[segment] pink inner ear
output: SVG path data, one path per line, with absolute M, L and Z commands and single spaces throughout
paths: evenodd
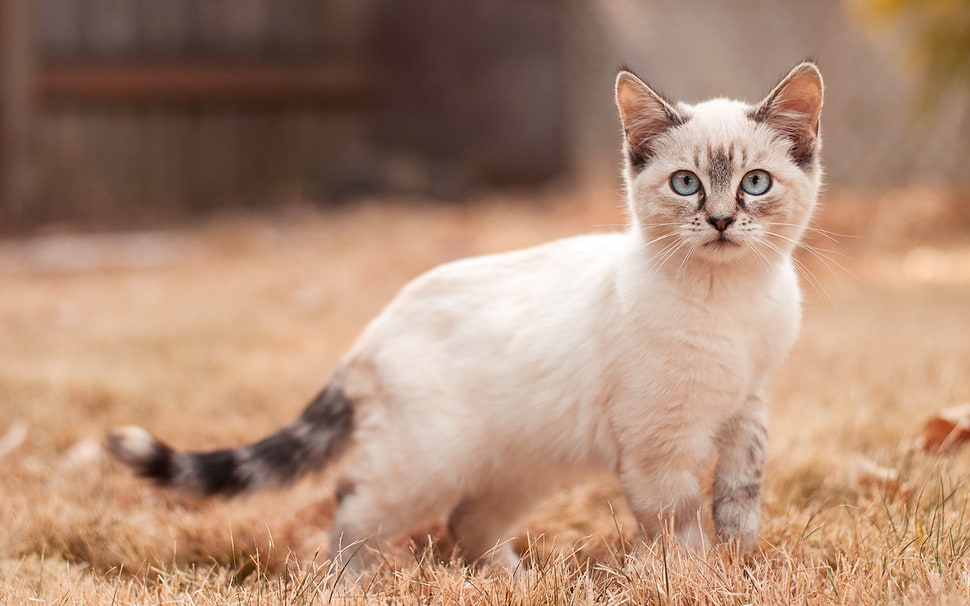
M 752 115 L 756 121 L 765 122 L 788 139 L 791 145 L 789 155 L 797 165 L 803 167 L 810 165 L 815 157 L 823 92 L 821 77 L 817 69 L 812 64 L 802 64 L 794 69 L 772 92 Z
M 649 150 L 652 139 L 663 133 L 677 123 L 677 115 L 674 109 L 644 83 L 630 73 L 621 73 L 617 80 L 616 99 L 629 146 L 633 149 L 645 151 Z
M 817 81 L 806 79 L 800 79 L 789 83 L 771 105 L 779 111 L 788 114 L 802 114 L 809 118 L 817 118 L 821 108 L 821 89 Z
M 812 68 L 803 66 L 794 71 L 772 97 L 768 111 L 768 120 L 789 132 L 812 136 L 817 135 L 818 121 L 822 104 L 822 87 L 817 71 Z

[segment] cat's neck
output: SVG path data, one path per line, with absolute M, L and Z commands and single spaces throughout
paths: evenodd
M 627 232 L 628 244 L 623 253 L 624 279 L 629 282 L 628 286 L 645 293 L 652 292 L 659 288 L 682 294 L 687 299 L 696 301 L 701 300 L 711 302 L 745 299 L 766 292 L 782 277 L 787 278 L 793 271 L 791 252 L 786 250 L 746 251 L 734 258 L 716 261 L 694 253 L 689 247 L 682 247 L 673 251 L 666 251 L 662 243 L 651 243 L 644 239 L 641 231 L 634 226 Z

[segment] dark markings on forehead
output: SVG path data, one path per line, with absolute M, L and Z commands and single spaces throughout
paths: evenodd
M 633 175 L 640 173 L 653 158 L 657 151 L 654 146 L 655 139 L 669 130 L 685 124 L 690 119 L 690 115 L 685 115 L 666 107 L 662 107 L 663 117 L 659 129 L 651 133 L 642 141 L 638 142 L 630 139 L 630 134 L 627 132 L 628 156 Z
M 816 142 L 814 138 L 813 140 L 800 144 L 795 141 L 791 141 L 791 145 L 789 151 L 789 157 L 800 169 L 807 171 L 813 167 L 816 157 Z M 768 123 L 768 104 L 762 104 L 761 106 L 752 109 L 747 112 L 747 117 L 756 123 Z M 777 137 L 789 139 L 790 137 L 784 133 L 778 132 Z
M 801 150 L 794 146 L 790 153 L 796 165 L 803 170 L 806 170 L 812 166 L 815 159 L 815 146 L 814 144 Z
M 632 149 L 629 153 L 629 161 L 634 174 L 637 174 L 643 170 L 646 165 L 647 157 L 642 153 Z
M 722 192 L 728 190 L 730 186 L 732 173 L 731 169 L 732 159 L 729 152 L 722 149 L 716 150 L 709 150 L 709 162 L 708 171 L 712 193 L 717 192 Z
M 766 122 L 768 115 L 768 104 L 763 104 L 755 108 L 750 109 L 747 113 L 747 117 L 757 123 L 761 123 Z

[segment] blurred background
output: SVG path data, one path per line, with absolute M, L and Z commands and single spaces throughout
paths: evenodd
M 717 94 L 756 101 L 797 61 L 813 56 L 820 64 L 828 86 L 823 120 L 829 189 L 877 192 L 913 185 L 953 189 L 970 186 L 970 58 L 970 3 L 966 0 L 820 0 L 812 2 L 653 0 L 57 0 L 0 0 L 0 231 L 15 232 L 53 224 L 87 227 L 142 227 L 180 222 L 231 209 L 267 209 L 289 204 L 325 205 L 376 195 L 410 195 L 458 202 L 484 191 L 564 186 L 593 181 L 617 185 L 619 130 L 611 95 L 616 66 L 626 64 L 674 98 L 693 102 Z

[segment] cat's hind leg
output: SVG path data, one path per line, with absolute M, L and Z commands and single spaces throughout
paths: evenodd
M 515 571 L 519 564 L 519 558 L 511 544 L 511 536 L 516 524 L 520 522 L 534 501 L 522 490 L 511 490 L 506 486 L 496 487 L 473 496 L 463 498 L 450 514 L 448 520 L 448 528 L 456 542 L 460 555 L 467 563 L 475 565 L 498 564 Z
M 761 398 L 753 394 L 745 402 L 742 411 L 727 422 L 720 430 L 717 441 L 719 452 L 715 472 L 712 513 L 716 532 L 719 538 L 726 541 L 736 540 L 742 552 L 753 549 L 758 534 L 760 515 L 760 499 L 762 487 L 767 443 L 767 426 L 765 408 Z
M 380 550 L 388 541 L 398 538 L 417 527 L 440 518 L 453 501 L 431 491 L 393 491 L 392 483 L 370 479 L 366 482 L 343 479 L 338 483 L 337 502 L 331 533 L 330 557 L 336 562 L 336 570 L 343 570 L 343 574 L 351 578 L 359 577 L 360 573 L 374 566 L 380 560 Z
M 336 564 L 334 568 L 349 577 L 356 577 L 364 570 L 372 567 L 377 561 L 376 555 L 382 543 L 395 529 L 386 524 L 384 508 L 374 499 L 358 493 L 353 485 L 343 480 L 343 487 L 338 489 L 337 504 L 331 531 L 330 556 Z M 395 520 L 391 517 L 392 527 Z

